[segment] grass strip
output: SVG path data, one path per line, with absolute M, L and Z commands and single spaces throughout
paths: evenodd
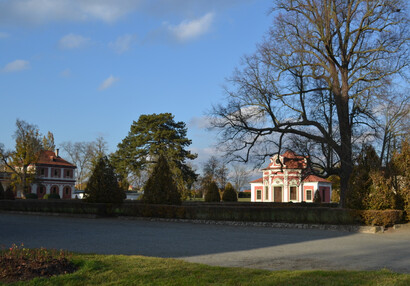
M 72 258 L 74 263 L 79 266 L 79 270 L 75 273 L 45 278 L 36 278 L 30 281 L 20 282 L 6 285 L 138 285 L 350 285 L 410 285 L 410 274 L 399 274 L 387 270 L 371 271 L 273 271 L 227 267 L 218 267 L 186 262 L 180 260 L 137 256 L 74 254 Z

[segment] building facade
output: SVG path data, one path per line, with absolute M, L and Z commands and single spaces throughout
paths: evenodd
M 59 194 L 60 198 L 65 199 L 71 199 L 75 189 L 75 172 L 76 166 L 68 162 L 59 156 L 57 148 L 56 152 L 46 150 L 42 150 L 39 155 L 37 162 L 33 164 L 32 169 L 35 173 L 35 179 L 29 187 L 29 192 L 37 194 L 38 198 L 42 198 L 47 194 Z M 3 172 L 2 177 L 0 174 L 0 178 L 5 188 L 10 182 L 10 174 Z M 17 197 L 21 197 L 21 193 L 17 192 Z
M 330 202 L 332 187 L 332 183 L 327 180 L 308 173 L 307 158 L 303 156 L 297 155 L 291 151 L 287 151 L 281 155 L 277 154 L 270 158 L 270 163 L 267 168 L 262 169 L 263 177 L 251 182 L 251 202 L 313 202 L 315 192 L 318 191 L 321 197 L 322 202 Z

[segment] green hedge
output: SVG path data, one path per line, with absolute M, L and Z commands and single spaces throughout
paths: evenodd
M 208 220 L 236 221 L 255 222 L 276 222 L 287 223 L 351 225 L 355 224 L 378 225 L 387 226 L 402 222 L 403 212 L 398 210 L 370 211 L 361 211 L 328 207 L 302 206 L 273 206 L 269 207 L 260 205 L 256 206 L 235 203 L 229 204 L 195 204 L 173 205 L 144 204 L 139 202 L 128 202 L 118 205 L 99 203 L 88 203 L 77 200 L 20 200 L 12 201 L 2 200 L 0 203 L 0 210 L 19 211 L 63 213 L 80 214 L 94 214 L 98 216 L 122 216 L 151 217 L 181 219 Z

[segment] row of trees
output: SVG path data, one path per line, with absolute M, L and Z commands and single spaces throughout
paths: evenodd
M 137 122 L 133 122 L 129 133 L 118 146 L 117 152 L 107 155 L 107 142 L 101 136 L 92 142 L 64 142 L 59 145 L 66 158 L 76 166 L 77 188 L 86 190 L 91 200 L 96 200 L 93 193 L 103 184 L 108 184 L 107 179 L 110 183 L 111 189 L 117 180 L 120 190 L 127 190 L 130 182 L 144 190 L 154 184 L 151 178 L 169 167 L 171 177 L 164 180 L 174 182 L 181 197 L 177 200 L 185 199 L 191 195 L 195 182 L 205 192 L 209 184 L 214 181 L 218 182 L 219 187 L 222 191 L 228 180 L 228 169 L 226 165 L 215 157 L 211 157 L 204 165 L 204 174 L 198 181 L 198 176 L 187 160 L 193 160 L 198 156 L 185 149 L 192 143 L 186 136 L 187 130 L 184 122 L 175 122 L 172 114 L 166 113 L 164 114 L 141 115 Z M 16 151 L 6 151 L 3 145 L 0 145 L 0 153 L 2 162 L 8 171 L 13 170 L 13 183 L 17 186 L 22 186 L 22 190 L 26 191 L 35 178 L 34 171 L 28 167 L 37 161 L 41 150 L 55 150 L 54 135 L 50 131 L 46 136 L 42 136 L 37 126 L 33 125 L 21 120 L 16 121 L 17 130 L 14 136 L 16 140 Z M 249 176 L 249 171 L 238 165 L 234 165 L 234 172 L 235 188 L 240 189 L 247 183 Z M 162 157 L 162 164 L 158 159 Z

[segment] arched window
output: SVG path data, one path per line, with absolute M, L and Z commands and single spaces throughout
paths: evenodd
M 51 190 L 51 194 L 59 194 L 59 187 L 57 186 L 52 186 Z

